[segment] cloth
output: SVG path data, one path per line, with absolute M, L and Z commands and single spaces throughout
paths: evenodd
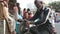
M 52 30 L 51 26 L 52 28 L 51 24 L 48 25 L 44 24 L 43 25 L 36 27 L 34 27 L 30 28 L 30 32 L 33 34 L 52 34 L 51 31 L 52 33 L 51 28 Z M 49 21 L 48 20 L 48 22 L 49 22 Z
M 6 7 L 4 7 L 5 12 L 4 13 L 5 18 L 9 19 L 8 20 L 8 24 L 11 31 L 11 32 L 15 31 L 15 24 L 16 24 L 14 19 L 10 16 L 9 15 L 8 8 Z
M 13 9 L 13 14 L 15 17 L 16 20 L 18 17 L 18 10 L 17 6 L 14 6 Z
M 18 29 L 19 29 L 20 22 L 17 22 L 16 20 L 16 33 L 18 33 Z M 18 19 L 22 19 L 22 16 L 20 15 L 18 15 Z
M 37 19 L 39 20 L 35 22 L 35 25 L 39 26 L 37 30 L 39 29 L 41 31 L 38 32 L 45 30 L 49 31 L 49 34 L 51 34 L 52 33 L 52 26 L 51 23 L 50 23 L 48 18 L 49 18 L 49 15 L 51 10 L 50 8 L 44 8 L 44 7 L 40 9 L 37 9 L 37 12 L 35 14 L 32 19 L 29 20 L 34 21 Z M 40 34 L 38 33 L 38 34 Z M 44 9 L 43 9 L 44 8 Z
M 31 29 L 30 27 L 30 32 L 33 34 L 48 34 L 50 33 L 46 30 L 42 30 L 42 31 L 37 30 L 37 28 L 36 27 L 32 27 Z
M 54 18 L 55 14 L 55 11 L 53 10 L 51 10 L 49 20 L 52 24 L 54 28 L 55 26 Z
M 49 12 L 52 11 L 48 8 L 44 8 L 40 9 L 39 11 L 39 8 L 33 17 L 31 17 L 33 18 L 29 20 L 34 21 L 37 19 L 39 19 L 36 23 L 35 21 L 36 26 L 38 24 L 42 24 L 43 23 L 47 20 L 49 16 Z M 37 17 L 36 18 L 36 16 L 37 16 Z

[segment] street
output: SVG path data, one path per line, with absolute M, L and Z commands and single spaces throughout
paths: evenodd
M 57 33 L 58 34 L 60 34 L 60 23 L 55 23 L 55 29 Z
M 2 22 L 0 22 L 0 34 L 4 34 L 4 23 Z

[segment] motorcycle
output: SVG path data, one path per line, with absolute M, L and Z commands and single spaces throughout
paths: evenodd
M 39 29 L 38 26 L 40 25 L 35 25 L 34 23 L 30 23 L 28 27 L 26 24 L 26 20 L 24 20 L 20 23 L 19 30 L 19 34 L 35 34 L 33 33 L 37 34 L 50 34 L 47 30 L 41 29 L 42 31 L 39 32 L 38 29 Z M 31 32 L 31 30 L 33 31 L 35 32 Z M 42 27 L 43 28 L 46 26 Z M 44 25 L 44 24 L 43 23 L 43 25 Z M 36 32 L 37 32 L 38 33 L 36 33 Z

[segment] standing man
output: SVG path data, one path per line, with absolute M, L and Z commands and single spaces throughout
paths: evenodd
M 53 28 L 52 28 L 54 33 L 56 33 L 55 28 L 55 9 L 54 11 L 53 6 L 50 6 L 51 10 L 50 13 L 50 15 L 49 19 L 50 23 L 52 23 Z
M 49 16 L 51 9 L 43 6 L 43 1 L 41 0 L 35 0 L 35 6 L 37 7 L 37 11 L 31 20 L 31 21 L 35 21 L 37 18 L 37 21 L 33 23 L 38 26 L 36 27 L 34 27 L 30 28 L 30 32 L 33 34 L 53 34 L 52 29 L 52 24 L 50 23 L 48 17 L 49 19 Z M 32 23 L 27 21 L 26 23 L 29 25 L 29 23 Z

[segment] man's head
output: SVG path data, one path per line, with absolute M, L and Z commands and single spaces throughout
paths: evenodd
M 16 3 L 19 8 L 19 6 L 21 4 L 18 3 Z
M 26 11 L 26 8 L 24 8 L 23 11 Z
M 53 6 L 50 6 L 51 9 L 53 9 Z
M 35 2 L 34 2 L 36 7 L 39 9 L 41 9 L 43 6 L 43 1 L 41 0 L 35 0 Z

